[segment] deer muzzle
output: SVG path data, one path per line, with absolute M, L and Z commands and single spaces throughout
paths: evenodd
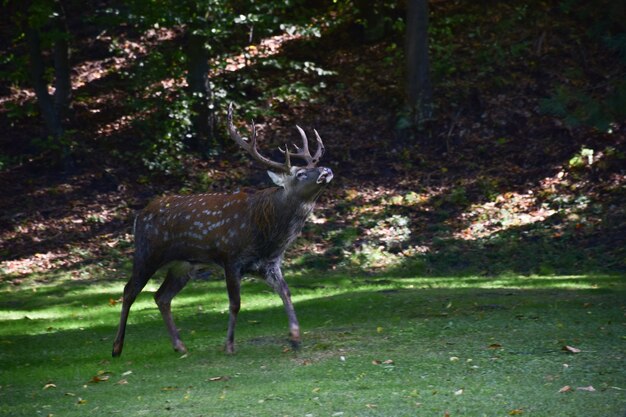
M 325 167 L 321 167 L 323 168 L 320 168 L 320 173 L 317 179 L 317 184 L 323 184 L 321 183 L 328 184 L 333 178 L 333 173 L 331 169 Z

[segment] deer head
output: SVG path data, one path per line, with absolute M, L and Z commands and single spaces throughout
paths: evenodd
M 333 174 L 331 169 L 324 167 L 316 167 L 323 154 L 325 149 L 321 138 L 318 132 L 314 129 L 317 145 L 316 153 L 312 156 L 309 150 L 308 139 L 303 129 L 296 125 L 302 139 L 302 147 L 293 144 L 294 151 L 290 151 L 286 144 L 284 149 L 278 148 L 285 156 L 285 163 L 280 163 L 272 160 L 260 154 L 257 148 L 257 141 L 255 123 L 251 122 L 251 139 L 241 137 L 234 126 L 232 119 L 232 102 L 228 109 L 228 127 L 231 138 L 252 156 L 256 160 L 272 170 L 267 171 L 269 176 L 276 185 L 285 189 L 288 195 L 296 196 L 304 200 L 315 200 L 325 185 L 333 179 Z M 299 158 L 307 163 L 303 166 L 295 166 L 291 164 L 291 158 Z

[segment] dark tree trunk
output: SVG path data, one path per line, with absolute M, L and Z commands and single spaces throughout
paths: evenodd
M 188 90 L 193 99 L 192 115 L 192 122 L 194 131 L 194 135 L 191 139 L 188 144 L 192 149 L 206 154 L 209 151 L 214 138 L 214 113 L 212 110 L 212 94 L 208 75 L 209 69 L 209 53 L 205 46 L 206 36 L 190 34 L 187 44 L 187 76 Z
M 432 97 L 432 87 L 429 75 L 428 32 L 428 0 L 408 0 L 406 35 L 406 53 L 408 76 L 408 95 L 409 105 L 413 111 L 416 123 L 431 119 L 433 114 Z
M 48 85 L 44 77 L 45 67 L 42 55 L 41 44 L 41 39 L 39 30 L 34 28 L 28 28 L 26 34 L 29 53 L 31 82 L 33 86 L 48 135 L 54 138 L 60 138 L 63 134 L 63 129 L 60 116 L 55 105 L 55 101 L 48 91 Z
M 60 3 L 56 3 L 56 15 L 51 22 L 50 28 L 55 37 L 53 48 L 54 68 L 55 79 L 54 84 L 55 88 L 53 96 L 48 91 L 48 84 L 45 78 L 45 65 L 42 50 L 41 28 L 29 26 L 26 30 L 26 40 L 29 54 L 31 82 L 35 92 L 46 130 L 46 135 L 52 138 L 53 146 L 64 168 L 69 169 L 72 165 L 69 147 L 64 138 L 63 120 L 70 103 L 72 91 L 70 73 L 68 32 L 64 13 Z
M 69 49 L 68 32 L 65 19 L 62 13 L 61 17 L 56 19 L 56 28 L 61 35 L 56 40 L 54 46 L 55 85 L 54 102 L 57 113 L 61 121 L 65 116 L 71 100 L 72 89 L 71 84 L 70 64 L 69 62 L 70 56 Z

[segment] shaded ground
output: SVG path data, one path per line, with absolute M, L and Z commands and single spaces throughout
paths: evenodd
M 294 122 L 320 131 L 328 147 L 325 163 L 337 173 L 334 187 L 322 198 L 319 210 L 289 257 L 293 267 L 356 268 L 375 271 L 382 268 L 413 269 L 425 274 L 474 273 L 491 275 L 505 271 L 525 273 L 578 273 L 582 271 L 626 272 L 626 202 L 624 160 L 626 125 L 615 122 L 610 133 L 582 127 L 573 128 L 541 111 L 539 103 L 559 82 L 576 83 L 587 87 L 602 86 L 598 79 L 622 69 L 616 56 L 584 37 L 570 42 L 583 24 L 542 3 L 528 17 L 537 24 L 531 26 L 510 17 L 516 4 L 494 4 L 485 15 L 467 5 L 434 5 L 433 60 L 437 117 L 417 131 L 405 128 L 403 111 L 401 41 L 391 36 L 375 42 L 363 43 L 359 32 L 343 25 L 313 39 L 285 37 L 272 46 L 281 58 L 311 62 L 335 74 L 324 78 L 325 88 L 317 89 L 311 99 L 274 105 L 275 115 L 258 120 L 261 136 L 276 144 L 295 137 Z M 168 176 L 149 173 L 139 160 L 130 157 L 142 133 L 127 122 L 134 117 L 123 105 L 127 88 L 114 69 L 133 63 L 107 54 L 106 42 L 99 38 L 74 59 L 80 81 L 71 124 L 76 133 L 76 170 L 63 173 L 49 167 L 45 153 L 17 158 L 27 152 L 30 138 L 41 134 L 38 117 L 9 118 L 9 104 L 33 105 L 32 95 L 14 90 L 2 98 L 0 145 L 12 162 L 0 175 L 0 265 L 6 278 L 18 283 L 23 273 L 89 262 L 112 268 L 129 255 L 131 214 L 156 195 L 166 192 L 225 190 L 267 184 L 257 166 L 243 159 L 234 147 L 218 158 L 202 160 L 190 155 L 185 162 L 186 175 Z M 282 70 L 260 65 L 241 68 L 234 58 L 231 69 L 215 77 L 259 77 L 259 85 L 276 86 L 288 78 Z M 145 42 L 177 42 L 158 33 L 149 39 L 128 37 L 130 50 L 140 54 Z M 562 71 L 563 67 L 580 68 L 580 49 L 587 51 L 583 74 Z M 302 75 L 301 82 L 317 86 L 319 78 Z M 452 29 L 454 37 L 446 37 L 444 28 Z M 259 92 L 247 92 L 250 101 Z

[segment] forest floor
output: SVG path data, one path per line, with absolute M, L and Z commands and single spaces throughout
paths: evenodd
M 508 272 L 535 274 L 623 273 L 626 269 L 626 176 L 624 171 L 626 124 L 614 123 L 605 131 L 583 126 L 573 127 L 546 113 L 540 104 L 562 83 L 589 89 L 600 88 L 606 75 L 624 69 L 615 55 L 583 37 L 572 43 L 583 23 L 562 16 L 543 27 L 540 10 L 534 13 L 539 26 L 531 28 L 510 16 L 523 10 L 513 3 L 494 5 L 487 13 L 436 3 L 432 39 L 436 116 L 418 129 L 408 128 L 403 102 L 401 40 L 390 36 L 363 43 L 362 34 L 350 27 L 339 27 L 312 38 L 282 35 L 260 42 L 257 49 L 293 62 L 310 62 L 326 75 L 238 65 L 237 57 L 220 77 L 248 70 L 260 85 L 274 87 L 297 80 L 307 94 L 268 103 L 273 112 L 257 121 L 262 139 L 278 144 L 297 135 L 293 124 L 319 129 L 328 150 L 323 162 L 334 170 L 336 177 L 301 237 L 288 256 L 290 268 L 355 269 L 371 272 L 410 269 L 425 275 L 454 274 L 495 275 Z M 3 86 L 0 104 L 0 143 L 5 167 L 0 174 L 0 280 L 17 286 L 33 272 L 93 265 L 113 272 L 130 255 L 132 214 L 161 193 L 183 193 L 265 186 L 264 173 L 230 144 L 220 157 L 185 156 L 183 173 L 164 175 L 149 171 L 133 154 L 139 133 L 129 121 L 124 81 L 115 75 L 130 57 L 112 55 L 94 39 L 75 59 L 76 99 L 70 123 L 75 139 L 75 165 L 69 172 L 50 167 L 46 154 L 29 153 L 31 138 L 41 135 L 41 124 L 36 116 L 11 117 L 14 106 L 34 107 L 33 92 Z M 127 38 L 128 45 L 141 49 L 142 38 Z

